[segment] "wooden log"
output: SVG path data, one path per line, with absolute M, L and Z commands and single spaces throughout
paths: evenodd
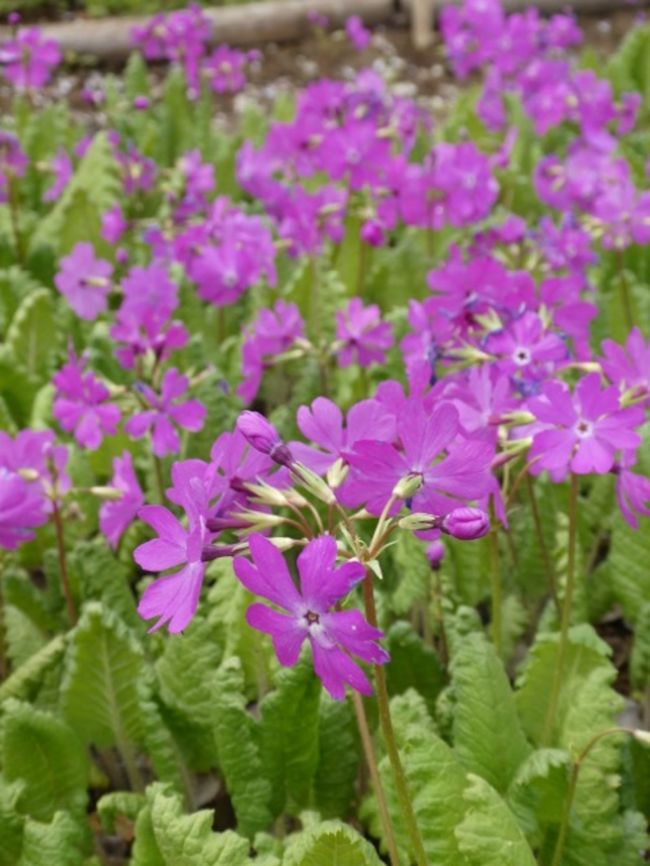
M 204 9 L 205 14 L 213 23 L 213 37 L 215 42 L 242 47 L 261 47 L 270 42 L 295 41 L 305 37 L 310 31 L 309 12 L 316 12 L 328 18 L 331 28 L 340 28 L 348 16 L 356 14 L 368 25 L 388 22 L 396 11 L 405 10 L 408 14 L 415 0 L 306 0 L 267 0 L 269 1 Z M 128 55 L 131 47 L 130 33 L 133 27 L 144 25 L 150 16 L 128 16 L 102 19 L 90 19 L 78 18 L 71 21 L 47 24 L 41 28 L 45 35 L 58 41 L 64 52 L 94 57 L 102 61 L 121 61 Z M 504 7 L 510 11 L 520 10 L 535 5 L 543 13 L 560 12 L 569 5 L 578 13 L 606 13 L 616 9 L 618 0 L 574 0 L 569 4 L 562 0 L 504 0 Z M 421 21 L 430 21 L 434 13 L 450 0 L 417 0 Z M 1 28 L 0 37 L 8 33 L 7 28 Z M 647 0 L 638 5 L 647 5 Z

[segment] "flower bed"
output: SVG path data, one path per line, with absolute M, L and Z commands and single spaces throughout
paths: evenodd
M 123 72 L 72 79 L 58 72 L 61 48 L 37 29 L 17 26 L 0 49 L 7 107 L 0 139 L 0 526 L 2 625 L 0 632 L 0 865 L 265 866 L 399 866 L 624 866 L 642 863 L 647 849 L 650 667 L 650 487 L 647 424 L 650 360 L 648 313 L 650 28 L 641 20 L 607 61 L 582 45 L 581 29 L 570 15 L 506 14 L 495 0 L 466 0 L 441 14 L 448 69 L 418 69 L 353 17 L 334 38 L 314 16 L 312 41 L 326 53 L 345 39 L 358 60 L 327 78 L 304 57 L 305 86 L 270 88 L 261 78 L 266 56 L 212 43 L 209 21 L 197 6 L 157 18 L 133 32 L 133 52 Z

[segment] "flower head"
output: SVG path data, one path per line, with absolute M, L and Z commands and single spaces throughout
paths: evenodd
M 113 269 L 109 262 L 96 258 L 92 243 L 81 242 L 75 245 L 70 254 L 61 260 L 60 269 L 54 280 L 56 286 L 65 297 L 74 311 L 83 319 L 92 320 L 107 309 L 108 303 L 107 299 L 111 288 L 110 279 Z
M 365 695 L 373 691 L 365 674 L 353 659 L 354 655 L 365 663 L 384 664 L 390 657 L 378 643 L 383 633 L 368 624 L 358 610 L 333 610 L 334 605 L 347 594 L 363 578 L 365 570 L 361 562 L 349 561 L 336 568 L 337 544 L 331 536 L 324 535 L 312 540 L 298 556 L 297 565 L 300 578 L 300 590 L 294 584 L 283 556 L 271 542 L 259 534 L 252 534 L 249 541 L 252 562 L 240 556 L 234 560 L 235 573 L 242 584 L 250 591 L 266 599 L 281 609 L 284 614 L 260 603 L 251 604 L 245 616 L 252 627 L 271 635 L 276 653 L 281 664 L 291 666 L 296 664 L 303 644 L 307 639 L 311 647 L 315 671 L 332 697 L 338 700 L 344 700 L 346 684 Z
M 53 414 L 65 432 L 73 432 L 78 443 L 90 450 L 96 450 L 102 442 L 104 435 L 115 436 L 121 415 L 119 408 L 114 404 L 109 402 L 110 392 L 95 376 L 92 371 L 84 372 L 84 357 L 77 358 L 72 352 L 68 361 L 52 380 L 56 390 L 56 394 L 53 406 Z
M 0 48 L 0 63 L 6 78 L 19 89 L 39 89 L 48 82 L 52 70 L 61 60 L 61 52 L 57 42 L 51 39 L 44 38 L 39 28 L 19 28 L 14 38 L 7 41 Z
M 336 311 L 336 336 L 342 345 L 337 354 L 340 367 L 346 367 L 355 362 L 364 367 L 374 363 L 385 363 L 385 351 L 390 348 L 393 342 L 392 328 L 389 323 L 381 321 L 379 307 L 374 304 L 364 306 L 361 298 L 356 297 L 351 299 L 346 309 Z
M 122 535 L 135 518 L 144 503 L 144 497 L 134 470 L 130 452 L 124 451 L 121 457 L 113 458 L 113 475 L 110 485 L 121 493 L 121 498 L 115 501 L 107 501 L 100 507 L 100 529 L 112 547 L 116 548 Z

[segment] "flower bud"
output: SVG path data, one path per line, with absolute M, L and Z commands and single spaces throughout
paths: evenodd
M 26 467 L 18 469 L 17 474 L 26 481 L 32 482 L 38 480 L 40 474 L 34 469 L 29 467 Z
M 439 569 L 445 554 L 445 548 L 443 543 L 437 540 L 433 542 L 427 547 L 426 554 L 432 569 L 437 570 Z
M 219 558 L 230 557 L 234 556 L 238 553 L 242 552 L 242 546 L 245 550 L 245 545 L 238 544 L 234 545 L 230 545 L 212 546 L 208 545 L 203 547 L 201 553 L 201 562 L 209 562 Z
M 292 467 L 294 476 L 297 482 L 303 485 L 305 489 L 318 499 L 328 505 L 333 505 L 336 500 L 334 493 L 325 481 L 318 475 L 304 465 L 296 462 Z
M 338 488 L 344 482 L 349 470 L 349 466 L 340 458 L 337 459 L 328 470 L 326 476 L 327 482 L 333 490 Z
M 442 519 L 437 516 L 425 513 L 413 513 L 401 518 L 398 522 L 398 526 L 403 529 L 415 532 L 432 530 L 440 527 Z
M 412 473 L 401 478 L 395 486 L 391 494 L 400 499 L 409 499 L 414 496 L 423 485 L 424 481 L 423 476 L 419 473 Z
M 640 729 L 634 729 L 633 734 L 634 738 L 640 743 L 646 746 L 650 747 L 650 732 Z
M 384 230 L 380 223 L 376 220 L 368 220 L 363 225 L 361 229 L 361 239 L 368 245 L 374 247 L 378 247 L 383 245 L 385 241 L 385 235 Z
M 115 487 L 107 486 L 93 486 L 89 488 L 89 492 L 103 500 L 110 501 L 118 501 L 123 498 L 125 492 Z
M 282 441 L 274 426 L 258 412 L 248 410 L 241 413 L 237 422 L 237 427 L 247 441 L 254 449 L 270 456 L 273 461 L 281 465 L 290 466 L 293 460 L 290 450 Z
M 231 517 L 220 517 L 208 518 L 206 521 L 206 527 L 208 531 L 216 533 L 228 530 L 236 530 L 249 528 L 250 524 L 242 519 L 238 519 Z
M 445 533 L 461 540 L 474 540 L 486 535 L 490 528 L 488 515 L 480 509 L 468 507 L 462 507 L 454 510 L 444 517 L 441 528 Z

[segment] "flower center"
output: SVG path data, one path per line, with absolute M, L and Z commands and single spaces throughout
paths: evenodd
M 304 617 L 308 624 L 308 626 L 313 626 L 311 625 L 319 624 L 320 619 L 318 614 L 312 611 L 308 610 L 304 615 Z
M 593 430 L 593 426 L 590 422 L 580 419 L 576 424 L 574 428 L 576 435 L 582 438 L 586 438 L 590 436 Z
M 514 351 L 512 356 L 513 360 L 517 365 L 521 366 L 525 366 L 531 362 L 531 355 L 530 350 L 524 347 L 517 347 Z

